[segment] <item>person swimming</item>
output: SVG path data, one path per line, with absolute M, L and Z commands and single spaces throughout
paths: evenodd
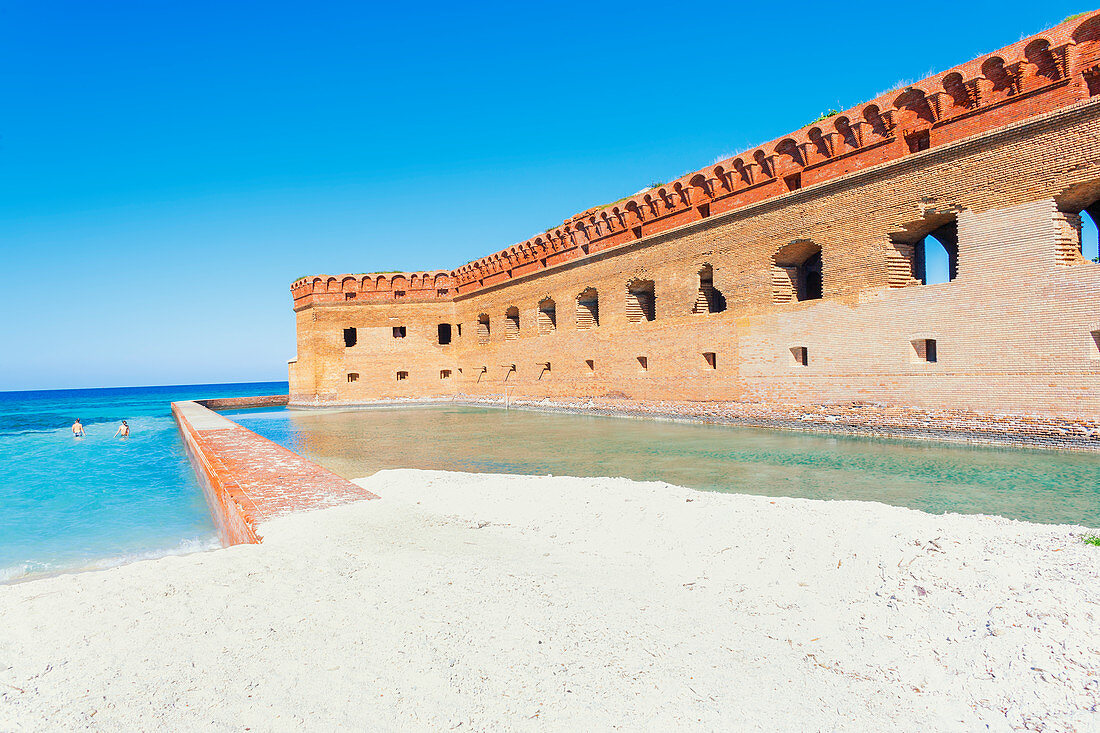
M 123 420 L 116 433 L 114 437 L 128 437 L 130 433 L 130 429 L 128 425 L 126 420 Z
M 85 433 L 84 428 L 79 418 L 78 417 L 72 426 L 72 433 L 74 437 L 85 437 Z

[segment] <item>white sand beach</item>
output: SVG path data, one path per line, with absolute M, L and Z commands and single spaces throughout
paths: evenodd
M 914 730 L 1100 730 L 1100 549 L 1079 541 L 1080 528 L 1036 525 L 989 517 L 937 516 L 872 503 L 826 502 L 711 493 L 627 480 L 476 475 L 389 470 L 359 482 L 383 499 L 281 518 L 262 527 L 263 543 L 0 587 L 0 730 L 605 730 L 609 729 Z

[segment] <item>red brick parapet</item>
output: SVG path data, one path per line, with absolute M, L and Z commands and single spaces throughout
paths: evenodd
M 172 407 L 186 450 L 201 484 L 222 542 L 227 545 L 261 542 L 262 523 L 293 512 L 316 509 L 378 497 L 295 453 L 251 431 L 195 402 L 176 402 Z
M 420 273 L 420 289 L 411 284 L 402 297 L 412 300 L 449 299 L 697 221 L 797 191 L 807 187 L 1050 112 L 1100 94 L 1100 12 L 1068 20 L 1058 26 L 835 115 L 828 116 L 782 138 L 609 205 L 593 208 L 565 220 L 562 226 L 448 272 Z M 313 303 L 361 299 L 371 303 L 396 300 L 393 286 L 380 275 L 302 278 L 291 286 L 296 310 Z M 446 287 L 424 284 L 427 277 L 445 279 Z M 418 275 L 392 275 L 410 280 Z
M 433 271 L 413 273 L 383 273 L 333 276 L 321 275 L 300 278 L 291 285 L 295 311 L 313 304 L 421 302 L 448 301 L 453 297 L 453 271 Z

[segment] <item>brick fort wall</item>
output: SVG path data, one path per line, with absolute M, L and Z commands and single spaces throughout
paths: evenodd
M 1082 255 L 1082 219 L 1100 215 L 1100 13 L 1073 20 L 708 168 L 614 204 L 582 212 L 551 231 L 451 271 L 308 277 L 292 284 L 299 354 L 290 364 L 291 404 L 355 403 L 388 398 L 512 395 L 524 397 L 766 402 L 804 405 L 864 400 L 929 409 L 945 408 L 1090 418 L 1100 415 L 1100 266 Z M 925 252 L 943 249 L 951 277 L 939 283 L 925 269 Z

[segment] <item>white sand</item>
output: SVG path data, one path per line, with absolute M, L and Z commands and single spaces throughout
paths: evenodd
M 629 480 L 510 477 L 388 470 L 360 483 L 384 499 L 279 519 L 264 527 L 265 544 L 143 562 L 120 568 L 0 587 L 0 730 L 100 729 L 105 730 L 563 729 L 971 730 L 1043 727 L 1047 730 L 1100 730 L 1100 549 L 1079 542 L 1077 528 L 1034 525 L 987 517 L 935 516 L 870 503 L 810 501 L 716 494 Z

